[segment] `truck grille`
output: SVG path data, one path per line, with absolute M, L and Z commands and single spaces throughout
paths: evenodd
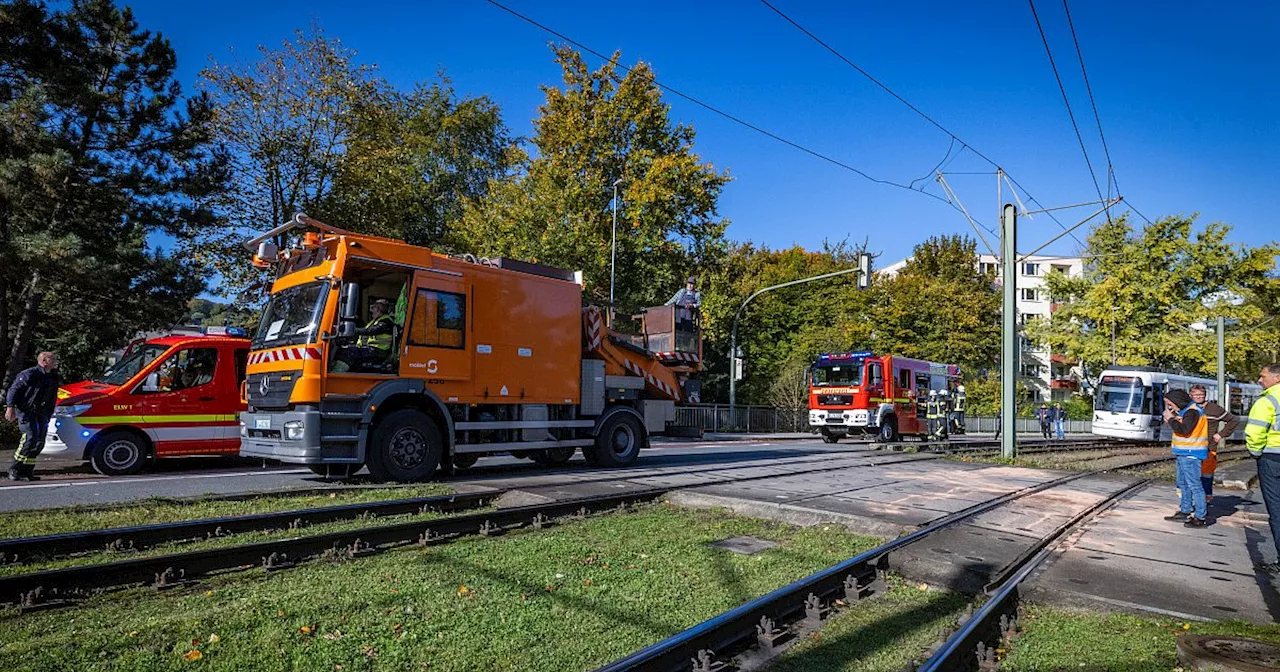
M 287 407 L 295 384 L 301 375 L 301 370 L 252 374 L 247 377 L 246 388 L 248 405 L 254 409 L 282 409 Z M 266 383 L 266 393 L 263 392 L 264 378 Z
M 852 395 L 818 395 L 818 404 L 825 406 L 843 406 L 852 405 L 853 401 Z

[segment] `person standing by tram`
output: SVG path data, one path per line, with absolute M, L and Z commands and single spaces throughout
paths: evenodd
M 1177 486 L 1180 492 L 1179 511 L 1164 519 L 1184 522 L 1184 526 L 1193 528 L 1206 526 L 1206 503 L 1204 490 L 1200 479 L 1203 461 L 1209 457 L 1209 439 L 1207 418 L 1200 406 L 1193 401 L 1187 392 L 1179 389 L 1167 391 L 1164 398 L 1165 408 L 1163 417 L 1173 433 L 1171 445 L 1176 462 Z
M 1201 407 L 1208 421 L 1208 432 L 1210 439 L 1208 458 L 1202 463 L 1201 480 L 1206 496 L 1206 501 L 1211 503 L 1213 496 L 1213 485 L 1217 462 L 1217 451 L 1224 439 L 1229 438 L 1236 430 L 1240 422 L 1239 417 L 1231 413 L 1217 402 L 1211 401 L 1206 402 L 1207 390 L 1204 385 L 1196 384 L 1191 387 L 1189 394 L 1193 401 Z

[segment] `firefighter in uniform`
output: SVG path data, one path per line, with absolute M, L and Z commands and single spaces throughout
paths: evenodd
M 928 398 L 926 402 L 926 415 L 928 426 L 928 436 L 930 440 L 937 440 L 939 431 L 938 424 L 940 404 L 936 390 L 930 390 Z
M 1276 547 L 1280 552 L 1280 362 L 1263 367 L 1258 381 L 1265 389 L 1263 395 L 1253 405 L 1246 420 L 1245 435 L 1246 446 L 1253 457 L 1257 459 L 1259 486 L 1268 512 L 1270 527 Z M 1268 563 L 1261 568 L 1273 572 L 1280 571 L 1280 563 Z
M 954 407 L 955 429 L 956 433 L 961 434 L 966 433 L 965 421 L 966 403 L 966 397 L 964 385 L 957 386 L 957 393 L 954 398 Z
M 37 365 L 19 373 L 6 395 L 5 420 L 18 422 L 22 435 L 12 463 L 7 472 L 8 478 L 15 481 L 33 481 L 40 479 L 33 474 L 38 455 L 44 447 L 48 429 L 57 401 L 57 394 L 61 382 L 56 370 L 59 360 L 53 352 L 41 352 L 37 358 Z
M 938 412 L 939 440 L 948 441 L 950 430 L 950 418 L 952 410 L 952 400 L 949 390 L 944 389 L 939 392 L 938 397 L 939 405 Z

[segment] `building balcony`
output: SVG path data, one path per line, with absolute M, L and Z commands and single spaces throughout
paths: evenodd
M 1050 357 L 1051 363 L 1067 366 L 1075 366 L 1079 364 L 1079 360 L 1059 353 L 1051 353 Z
M 1079 389 L 1079 381 L 1073 378 L 1063 377 L 1065 378 L 1055 378 L 1050 381 L 1050 389 L 1059 390 L 1069 390 L 1074 391 Z

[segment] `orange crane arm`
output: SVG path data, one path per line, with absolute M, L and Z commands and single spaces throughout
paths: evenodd
M 644 378 L 646 390 L 656 398 L 679 402 L 681 398 L 681 386 L 675 373 L 664 365 L 653 353 L 631 344 L 624 337 L 606 326 L 601 310 L 595 306 L 589 306 L 583 310 L 584 328 L 584 353 L 587 357 L 605 361 L 606 375 L 623 375 Z

